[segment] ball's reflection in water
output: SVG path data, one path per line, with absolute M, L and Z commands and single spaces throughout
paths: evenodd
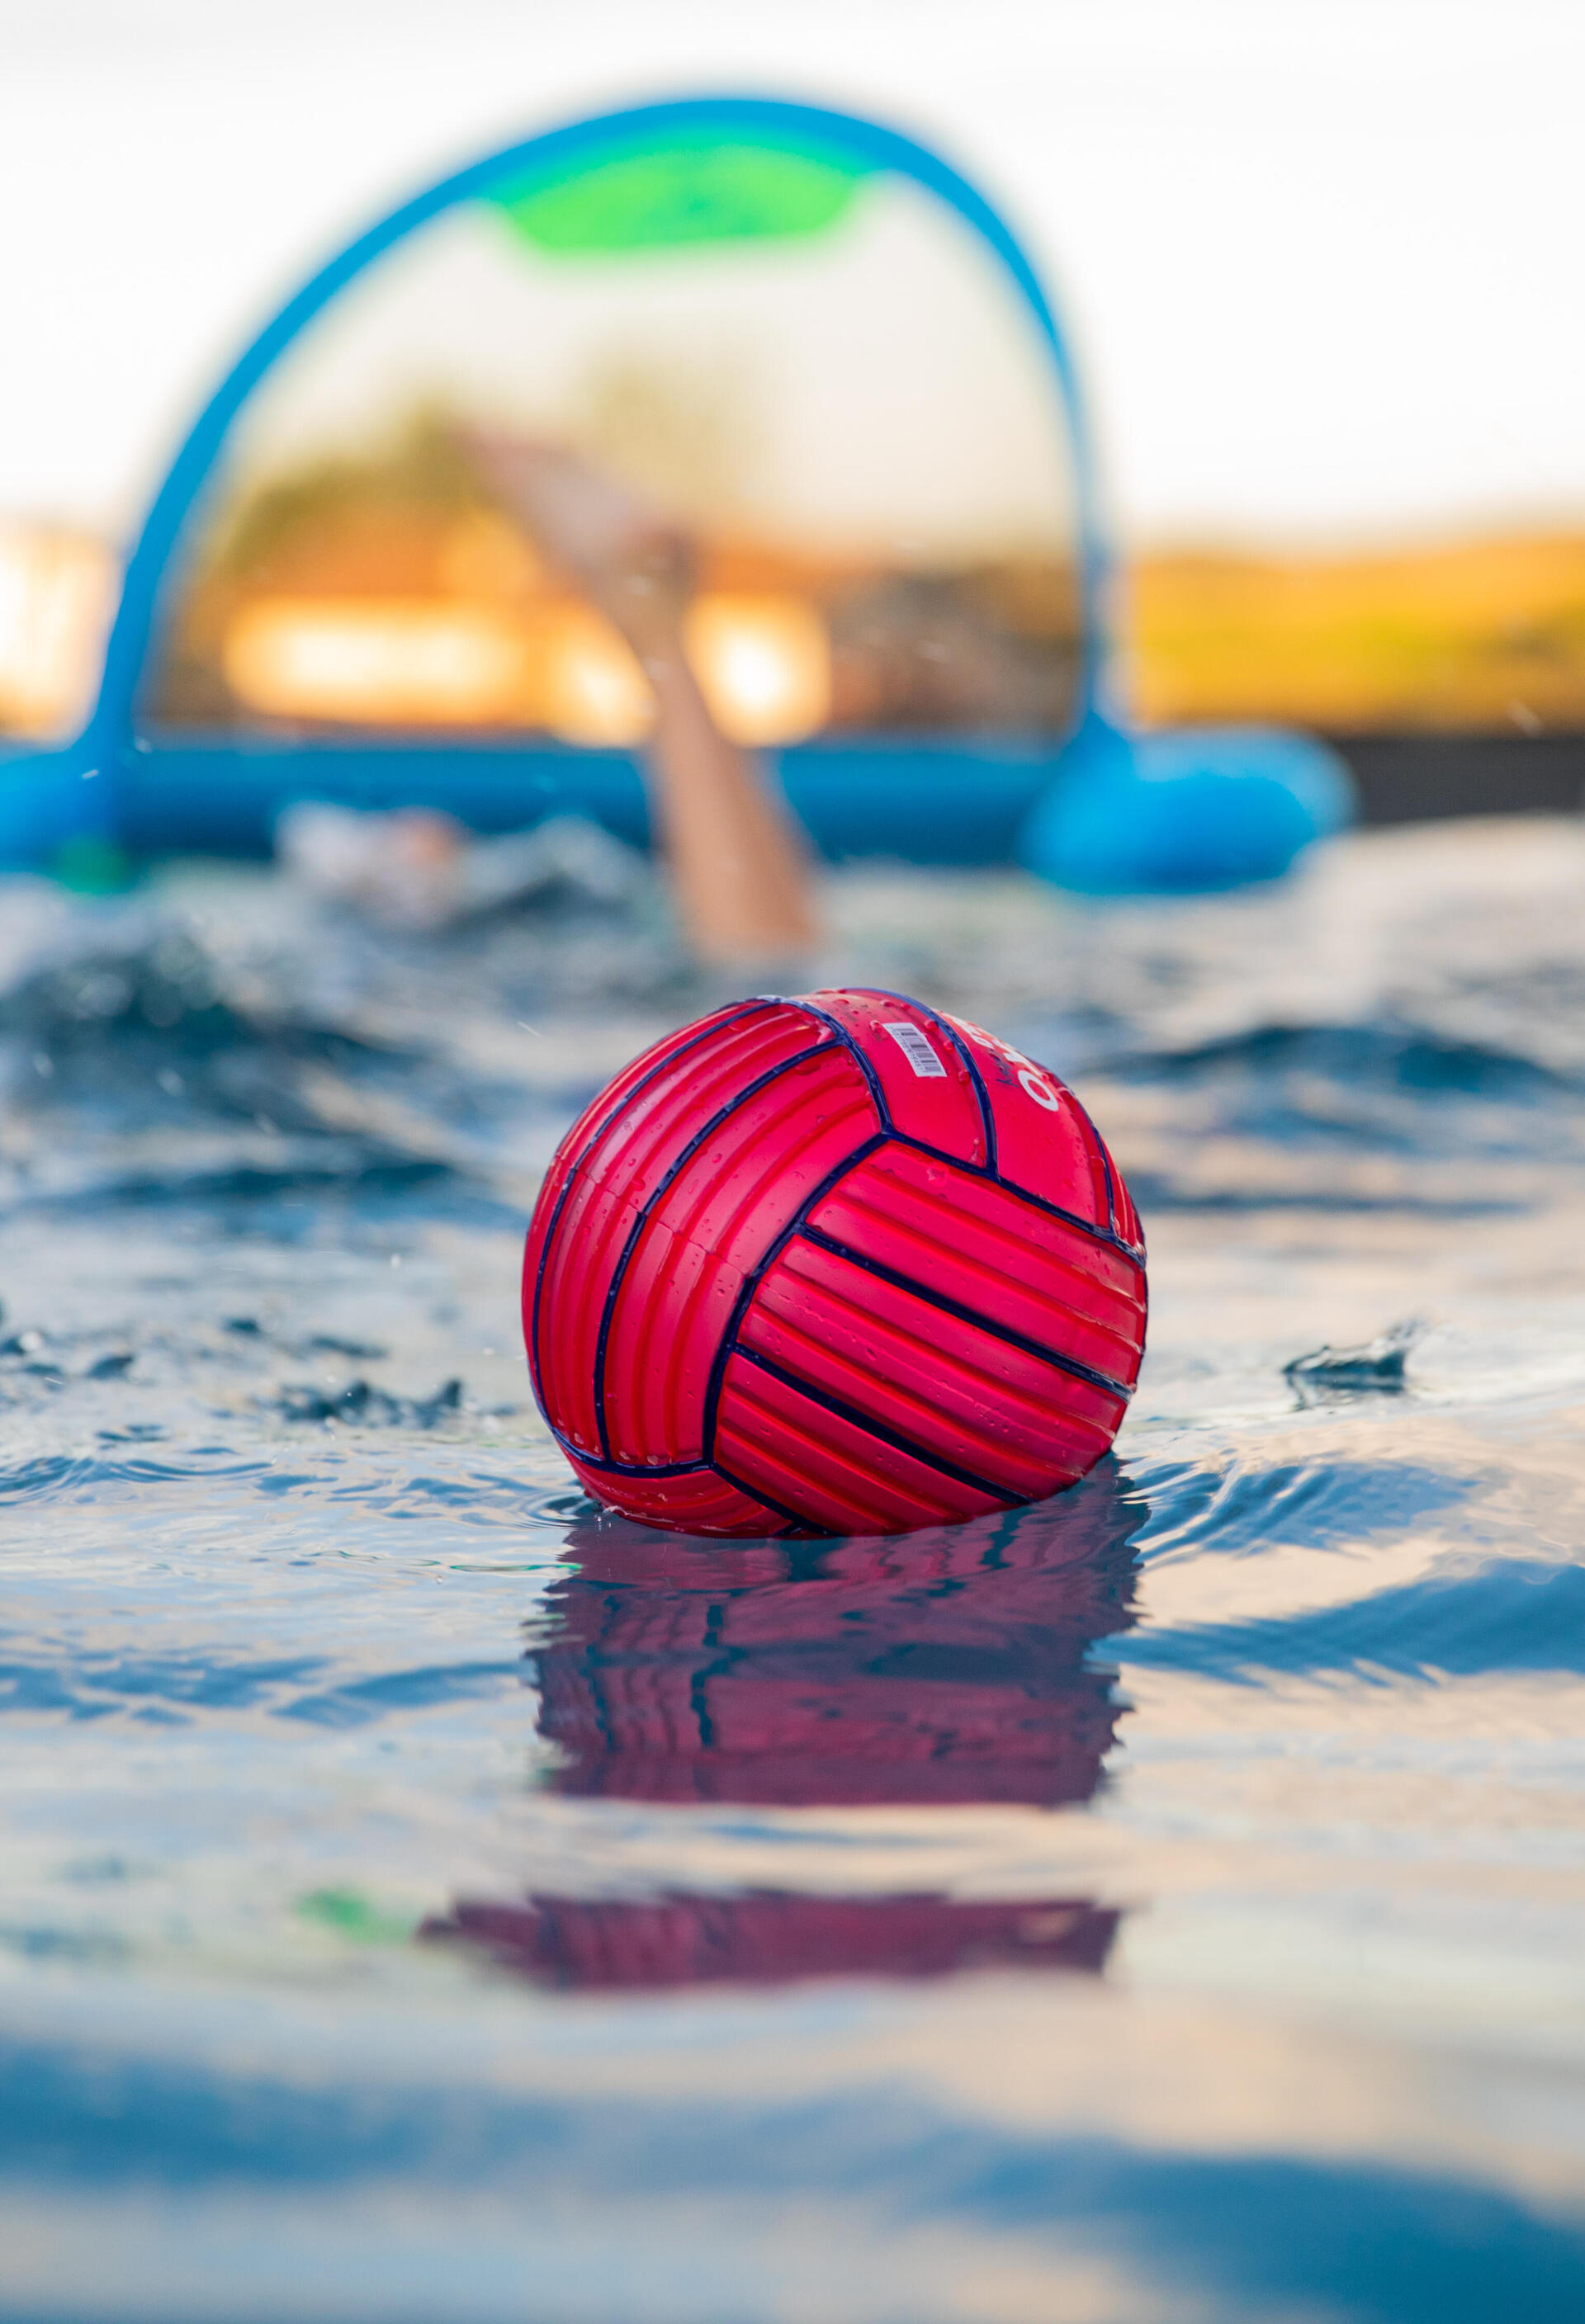
M 1084 1486 L 1032 1508 L 904 1536 L 827 1543 L 723 1544 L 659 1535 L 611 1517 L 589 1517 L 569 1530 L 570 1568 L 551 1591 L 546 1633 L 532 1650 L 540 1688 L 539 1731 L 564 1755 L 550 1783 L 566 1797 L 763 1810 L 1075 1806 L 1095 1793 L 1119 1713 L 1111 1669 L 1089 1657 L 1096 1642 L 1131 1626 L 1135 1536 L 1146 1511 L 1109 1460 Z M 535 1981 L 587 1988 L 659 1987 L 719 1980 L 767 1982 L 820 1976 L 932 1977 L 968 1968 L 1032 1966 L 1096 1972 L 1103 1968 L 1118 1920 L 1115 1910 L 1075 1897 L 964 1898 L 941 1894 L 838 1895 L 783 1889 L 619 1897 L 533 1894 L 514 1902 L 463 1901 L 422 1931 L 426 1939 L 466 1941 Z

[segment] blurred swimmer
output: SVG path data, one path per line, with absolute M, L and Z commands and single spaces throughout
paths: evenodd
M 792 964 L 811 950 L 819 935 L 811 872 L 802 839 L 755 756 L 721 732 L 684 650 L 684 628 L 696 586 L 696 553 L 688 534 L 656 513 L 625 484 L 573 452 L 545 443 L 475 432 L 465 438 L 467 448 L 497 496 L 524 523 L 543 552 L 614 625 L 635 655 L 653 691 L 656 715 L 644 748 L 651 793 L 685 932 L 700 956 L 723 965 Z

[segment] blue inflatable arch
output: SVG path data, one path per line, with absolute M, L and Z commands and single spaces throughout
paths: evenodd
M 1051 306 L 1023 248 L 984 197 L 936 155 L 895 131 L 837 112 L 761 97 L 714 97 L 633 108 L 567 125 L 498 151 L 445 178 L 370 226 L 296 291 L 241 355 L 197 418 L 155 496 L 127 566 L 95 708 L 83 733 L 65 749 L 0 761 L 0 864 L 50 864 L 83 839 L 107 841 L 128 854 L 266 853 L 277 813 L 293 798 L 316 797 L 368 807 L 440 805 L 479 831 L 519 827 L 561 808 L 589 813 L 635 841 L 648 835 L 643 784 L 631 755 L 612 750 L 357 737 L 297 742 L 262 736 L 181 739 L 138 733 L 138 702 L 156 630 L 193 516 L 247 399 L 324 308 L 376 262 L 442 213 L 532 172 L 547 174 L 598 161 L 611 146 L 681 138 L 820 146 L 867 171 L 888 171 L 934 195 L 972 229 L 1014 286 L 1048 355 L 1054 403 L 1069 439 L 1080 630 L 1076 715 L 1064 736 L 864 735 L 815 740 L 783 750 L 779 767 L 790 799 L 822 851 L 835 856 L 878 853 L 936 862 L 1007 862 L 1033 829 L 1038 866 L 1080 887 L 1210 886 L 1281 868 L 1317 825 L 1306 808 L 1271 863 L 1246 844 L 1223 872 L 1195 812 L 1200 844 L 1188 878 L 1118 859 L 1117 819 L 1102 809 L 1102 793 L 1137 783 L 1136 749 L 1105 718 L 1097 698 L 1109 649 L 1105 606 L 1110 558 L 1098 506 L 1093 459 L 1074 367 Z M 1081 794 L 1107 835 L 1100 877 L 1061 861 L 1061 802 Z

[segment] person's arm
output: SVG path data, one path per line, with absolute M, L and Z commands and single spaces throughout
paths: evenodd
M 683 650 L 684 621 L 693 592 L 693 554 L 686 536 L 657 520 L 620 484 L 561 447 L 474 435 L 468 447 L 496 493 L 523 519 L 542 549 L 615 624 L 642 663 L 654 696 L 657 719 L 646 751 L 652 797 L 685 932 L 700 954 L 721 964 L 790 962 L 812 948 L 819 933 L 810 862 L 802 839 L 755 758 L 720 733 Z

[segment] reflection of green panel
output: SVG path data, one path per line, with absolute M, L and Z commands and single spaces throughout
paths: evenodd
M 601 160 L 499 193 L 492 198 L 522 235 L 541 250 L 559 254 L 610 254 L 717 243 L 811 235 L 832 226 L 846 212 L 869 165 L 833 151 L 694 137 L 612 152 Z

